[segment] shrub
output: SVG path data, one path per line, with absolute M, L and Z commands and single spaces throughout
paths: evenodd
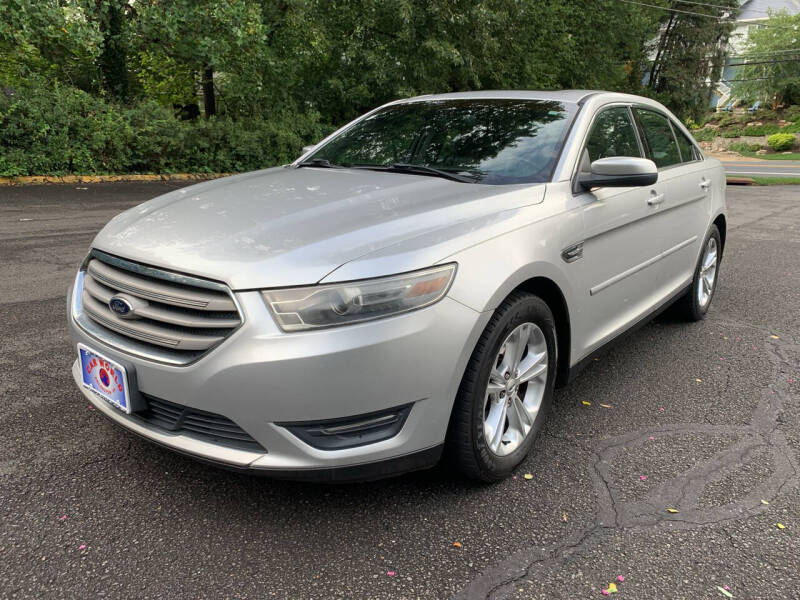
M 749 126 L 744 128 L 743 135 L 749 136 L 753 136 L 770 135 L 779 132 L 779 126 L 775 124 L 765 124 L 763 125 Z
M 777 133 L 770 136 L 767 141 L 770 147 L 777 152 L 789 150 L 792 148 L 795 142 L 795 138 L 793 134 L 789 133 Z
M 12 90 L 0 89 L 0 176 L 122 173 L 149 172 L 228 172 L 252 170 L 287 162 L 297 157 L 302 145 L 320 140 L 327 131 L 320 123 L 317 112 L 278 111 L 267 119 L 249 119 L 235 120 L 225 117 L 196 121 L 183 121 L 176 118 L 171 110 L 151 101 L 129 108 L 123 108 L 74 88 L 57 84 L 48 86 L 34 82 Z
M 731 143 L 728 149 L 735 152 L 755 152 L 761 149 L 761 145 L 757 144 L 750 144 L 742 142 L 734 142 L 736 143 Z
M 789 121 L 793 121 L 795 122 L 800 121 L 800 105 L 794 105 L 790 106 L 783 110 L 783 118 Z
M 730 138 L 739 137 L 743 134 L 743 130 L 740 128 L 732 128 L 722 132 L 720 135 L 724 138 Z
M 776 120 L 778 117 L 776 110 L 761 108 L 754 113 L 754 118 L 758 120 Z
M 715 130 L 710 128 L 706 129 L 693 130 L 692 133 L 693 137 L 698 141 L 712 141 L 717 134 Z
M 780 128 L 780 133 L 800 133 L 800 120 Z
M 741 123 L 741 117 L 737 115 L 726 115 L 719 119 L 718 123 L 720 127 L 726 127 L 732 125 Z

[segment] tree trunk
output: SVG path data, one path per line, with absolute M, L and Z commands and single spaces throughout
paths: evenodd
M 204 66 L 202 85 L 204 110 L 206 119 L 216 114 L 216 106 L 213 76 L 213 67 L 209 65 Z
M 127 100 L 128 94 L 128 76 L 126 60 L 125 34 L 124 30 L 125 24 L 124 2 L 109 2 L 107 6 L 107 13 L 101 23 L 103 38 L 101 54 L 99 58 L 99 64 L 105 86 L 114 98 L 123 102 Z

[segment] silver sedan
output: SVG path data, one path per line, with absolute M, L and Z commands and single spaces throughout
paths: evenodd
M 446 94 L 395 101 L 360 117 L 309 149 L 291 165 L 234 176 L 173 191 L 118 215 L 96 236 L 68 297 L 69 326 L 76 342 L 75 383 L 97 409 L 123 427 L 169 448 L 220 465 L 273 476 L 330 480 L 369 479 L 432 466 L 445 454 L 468 476 L 488 482 L 505 477 L 526 457 L 549 409 L 554 391 L 607 344 L 670 305 L 690 320 L 703 319 L 715 293 L 726 232 L 724 172 L 719 162 L 703 155 L 681 122 L 658 102 L 630 95 L 587 91 L 537 92 L 508 91 Z

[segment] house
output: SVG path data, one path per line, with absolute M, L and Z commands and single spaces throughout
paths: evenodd
M 730 36 L 728 46 L 728 54 L 721 78 L 716 87 L 716 92 L 711 104 L 720 110 L 732 102 L 736 103 L 736 98 L 731 98 L 731 88 L 727 83 L 736 78 L 736 72 L 740 69 L 736 65 L 741 62 L 741 57 L 747 46 L 750 31 L 767 21 L 770 12 L 774 13 L 784 11 L 791 15 L 800 14 L 800 0 L 740 0 L 740 12 L 736 20 L 736 26 Z

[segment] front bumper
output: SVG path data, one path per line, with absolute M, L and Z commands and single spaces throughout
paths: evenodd
M 325 330 L 286 334 L 276 326 L 258 291 L 236 292 L 245 323 L 221 344 L 192 364 L 181 366 L 159 363 L 123 352 L 83 330 L 74 317 L 81 312 L 80 293 L 72 289 L 68 298 L 69 324 L 73 339 L 118 362 L 133 365 L 139 390 L 147 395 L 229 418 L 263 447 L 265 452 L 230 447 L 161 429 L 121 412 L 81 386 L 80 363 L 73 364 L 73 376 L 84 395 L 103 414 L 129 430 L 173 450 L 225 466 L 293 477 L 308 476 L 324 479 L 337 472 L 346 479 L 363 470 L 366 477 L 382 477 L 395 471 L 426 467 L 436 461 L 444 439 L 453 402 L 467 360 L 490 315 L 477 312 L 449 298 L 427 308 L 388 319 Z M 411 403 L 412 407 L 401 430 L 394 437 L 366 445 L 336 450 L 321 450 L 306 443 L 280 424 L 333 419 L 388 409 Z

